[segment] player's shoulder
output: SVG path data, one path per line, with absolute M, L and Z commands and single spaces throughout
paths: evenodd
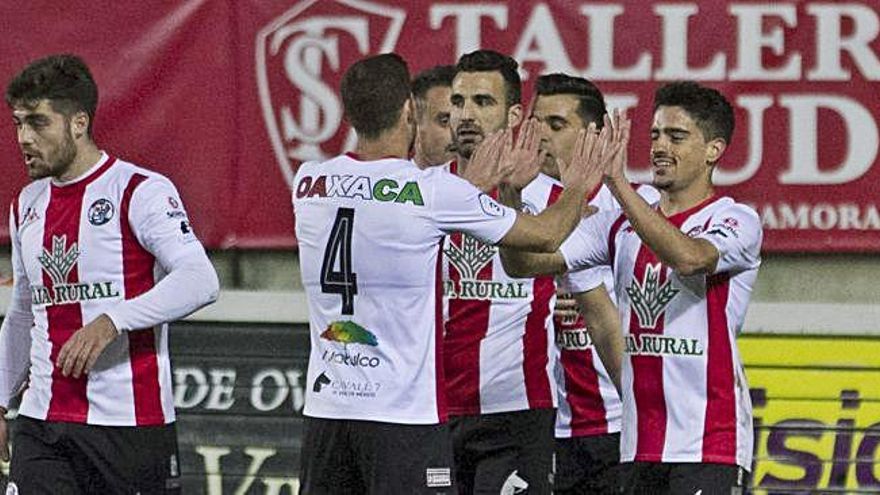
M 744 203 L 737 202 L 736 200 L 728 196 L 724 196 L 715 201 L 712 216 L 714 217 L 727 214 L 745 218 L 756 223 L 760 224 L 760 218 L 757 212 L 750 206 Z
M 141 165 L 136 164 L 121 158 L 117 158 L 108 172 L 114 174 L 118 179 L 124 183 L 133 185 L 139 188 L 146 186 L 169 186 L 173 187 L 173 183 L 170 178 L 156 171 Z
M 27 204 L 29 203 L 46 192 L 51 183 L 51 178 L 44 178 L 32 182 L 23 187 L 18 194 L 17 199 L 20 204 Z

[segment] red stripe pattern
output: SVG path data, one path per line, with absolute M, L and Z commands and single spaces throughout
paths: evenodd
M 547 368 L 549 363 L 548 346 L 547 321 L 550 315 L 550 301 L 555 293 L 555 281 L 552 276 L 535 278 L 533 283 L 532 300 L 529 313 L 527 317 L 523 342 L 523 370 L 525 381 L 526 392 L 529 408 L 553 407 L 553 401 L 550 381 L 548 377 Z M 561 185 L 553 184 L 550 190 L 546 206 L 554 204 L 559 198 L 563 191 Z
M 158 362 L 154 329 L 141 329 L 128 332 L 130 358 L 132 375 L 136 424 L 140 426 L 164 424 L 164 416 L 161 403 Z M 150 290 L 154 284 L 153 270 L 155 263 L 154 257 L 140 245 L 131 228 L 129 219 L 130 205 L 133 194 L 137 187 L 147 179 L 145 175 L 135 174 L 129 182 L 124 192 L 120 208 L 120 227 L 122 235 L 123 268 L 124 276 L 125 299 L 132 299 Z
M 737 441 L 735 379 L 732 346 L 726 312 L 729 293 L 729 276 L 726 272 L 707 277 L 708 342 L 707 357 L 707 403 L 703 441 L 703 462 L 735 463 Z
M 448 389 L 456 392 L 448 395 L 450 415 L 472 415 L 480 413 L 480 344 L 488 331 L 491 302 L 487 300 L 466 300 L 451 298 L 449 302 L 449 319 L 446 323 L 444 343 L 444 363 Z M 492 280 L 493 263 L 489 262 L 477 274 L 477 280 Z M 461 283 L 461 276 L 455 267 L 450 264 L 449 279 L 454 286 L 459 287 Z M 461 248 L 463 240 L 463 234 L 455 233 L 449 236 L 449 242 Z
M 87 375 L 83 374 L 78 378 L 62 376 L 61 369 L 56 364 L 60 350 L 75 332 L 84 325 L 80 303 L 47 305 L 46 312 L 48 327 L 48 337 L 51 344 L 50 359 L 53 364 L 51 394 L 46 420 L 52 422 L 74 422 L 83 423 L 87 421 L 89 406 L 87 395 Z M 59 255 L 79 247 L 79 226 L 86 183 L 79 183 L 65 187 L 51 186 L 49 203 L 46 210 L 43 243 L 44 253 Z M 53 299 L 64 284 L 74 284 L 79 282 L 78 266 L 75 262 L 66 275 L 66 279 L 57 283 L 50 276 L 47 270 L 43 270 L 43 285 L 51 291 Z
M 566 401 L 571 412 L 571 431 L 573 437 L 604 434 L 608 433 L 608 426 L 604 401 L 601 395 L 598 374 L 595 366 L 592 349 L 583 350 L 563 349 L 560 354 L 560 359 L 564 372 L 566 391 Z M 579 316 L 575 326 L 583 329 L 583 319 Z
M 633 374 L 633 394 L 637 411 L 637 434 L 636 461 L 658 462 L 662 460 L 666 434 L 667 416 L 663 378 L 663 360 L 662 356 L 638 355 L 630 355 Z M 661 287 L 667 278 L 667 270 L 659 261 L 652 251 L 646 245 L 642 245 L 639 250 L 634 267 L 633 279 L 641 282 L 645 277 L 648 265 L 659 266 L 659 283 Z M 641 336 L 647 334 L 664 334 L 664 316 L 660 315 L 654 328 L 645 328 L 641 326 L 635 311 L 631 311 L 629 326 L 629 333 L 640 342 Z

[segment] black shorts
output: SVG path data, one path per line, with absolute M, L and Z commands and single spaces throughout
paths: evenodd
M 702 463 L 661 463 L 636 462 L 623 464 L 624 488 L 622 494 L 646 494 L 691 495 L 697 493 L 704 495 L 742 495 L 748 483 L 748 472 L 739 466 L 722 464 Z
M 583 494 L 610 495 L 618 495 L 620 487 L 620 453 L 619 449 L 620 433 L 610 434 L 556 439 L 554 493 L 558 495 L 579 495 Z
M 413 494 L 450 495 L 456 492 L 453 483 L 451 442 L 447 425 L 410 425 L 351 420 L 341 420 L 306 417 L 304 421 L 304 433 L 301 458 L 300 495 L 319 495 L 372 494 L 376 495 Z
M 474 416 L 459 416 L 450 418 L 455 460 L 455 474 L 460 494 L 475 494 L 526 493 L 530 495 L 550 494 L 553 463 L 555 409 L 530 410 Z
M 151 427 L 122 427 L 89 425 L 74 423 L 49 422 L 20 416 L 13 422 L 12 442 L 13 446 L 8 484 L 14 484 L 18 491 L 13 493 L 50 495 L 107 494 L 181 494 L 181 484 L 176 429 L 174 424 Z

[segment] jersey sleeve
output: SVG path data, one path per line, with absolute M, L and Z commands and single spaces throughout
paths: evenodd
M 216 300 L 219 290 L 219 283 L 216 273 L 201 244 L 195 236 L 182 202 L 174 186 L 165 178 L 150 178 L 136 189 L 131 200 L 129 219 L 132 230 L 142 246 L 155 257 L 165 275 L 153 288 L 138 296 L 122 302 L 106 313 L 120 331 L 140 329 L 179 319 Z
M 605 276 L 606 272 L 611 269 L 606 266 L 595 266 L 597 267 L 583 269 L 575 271 L 570 271 L 557 278 L 559 288 L 568 293 L 572 294 L 590 291 L 599 286 L 604 284 Z
M 434 180 L 432 208 L 437 228 L 445 233 L 462 232 L 489 244 L 497 244 L 512 227 L 516 220 L 516 211 L 499 203 L 466 181 L 448 172 L 438 170 L 431 176 Z
M 571 271 L 576 271 L 601 265 L 608 265 L 610 262 L 608 238 L 612 223 L 621 214 L 618 212 L 599 212 L 580 221 L 580 222 L 570 236 L 564 241 L 559 250 L 565 260 L 567 268 Z
M 698 236 L 712 243 L 719 250 L 719 259 L 715 269 L 715 273 L 742 271 L 757 268 L 760 264 L 760 252 L 763 236 L 760 220 L 756 212 L 744 205 L 735 204 L 721 210 L 713 215 L 708 228 Z
M 24 382 L 28 372 L 31 341 L 31 330 L 34 321 L 31 309 L 30 286 L 21 257 L 21 249 L 14 213 L 11 209 L 9 223 L 12 248 L 11 258 L 13 271 L 13 282 L 11 299 L 0 329 L 0 406 L 7 407 L 12 397 L 17 393 Z

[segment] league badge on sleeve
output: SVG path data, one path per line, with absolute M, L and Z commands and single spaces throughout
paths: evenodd
M 483 193 L 479 194 L 479 199 L 481 206 L 482 210 L 489 216 L 497 217 L 504 216 L 505 212 L 503 208 L 493 199 L 489 196 Z

